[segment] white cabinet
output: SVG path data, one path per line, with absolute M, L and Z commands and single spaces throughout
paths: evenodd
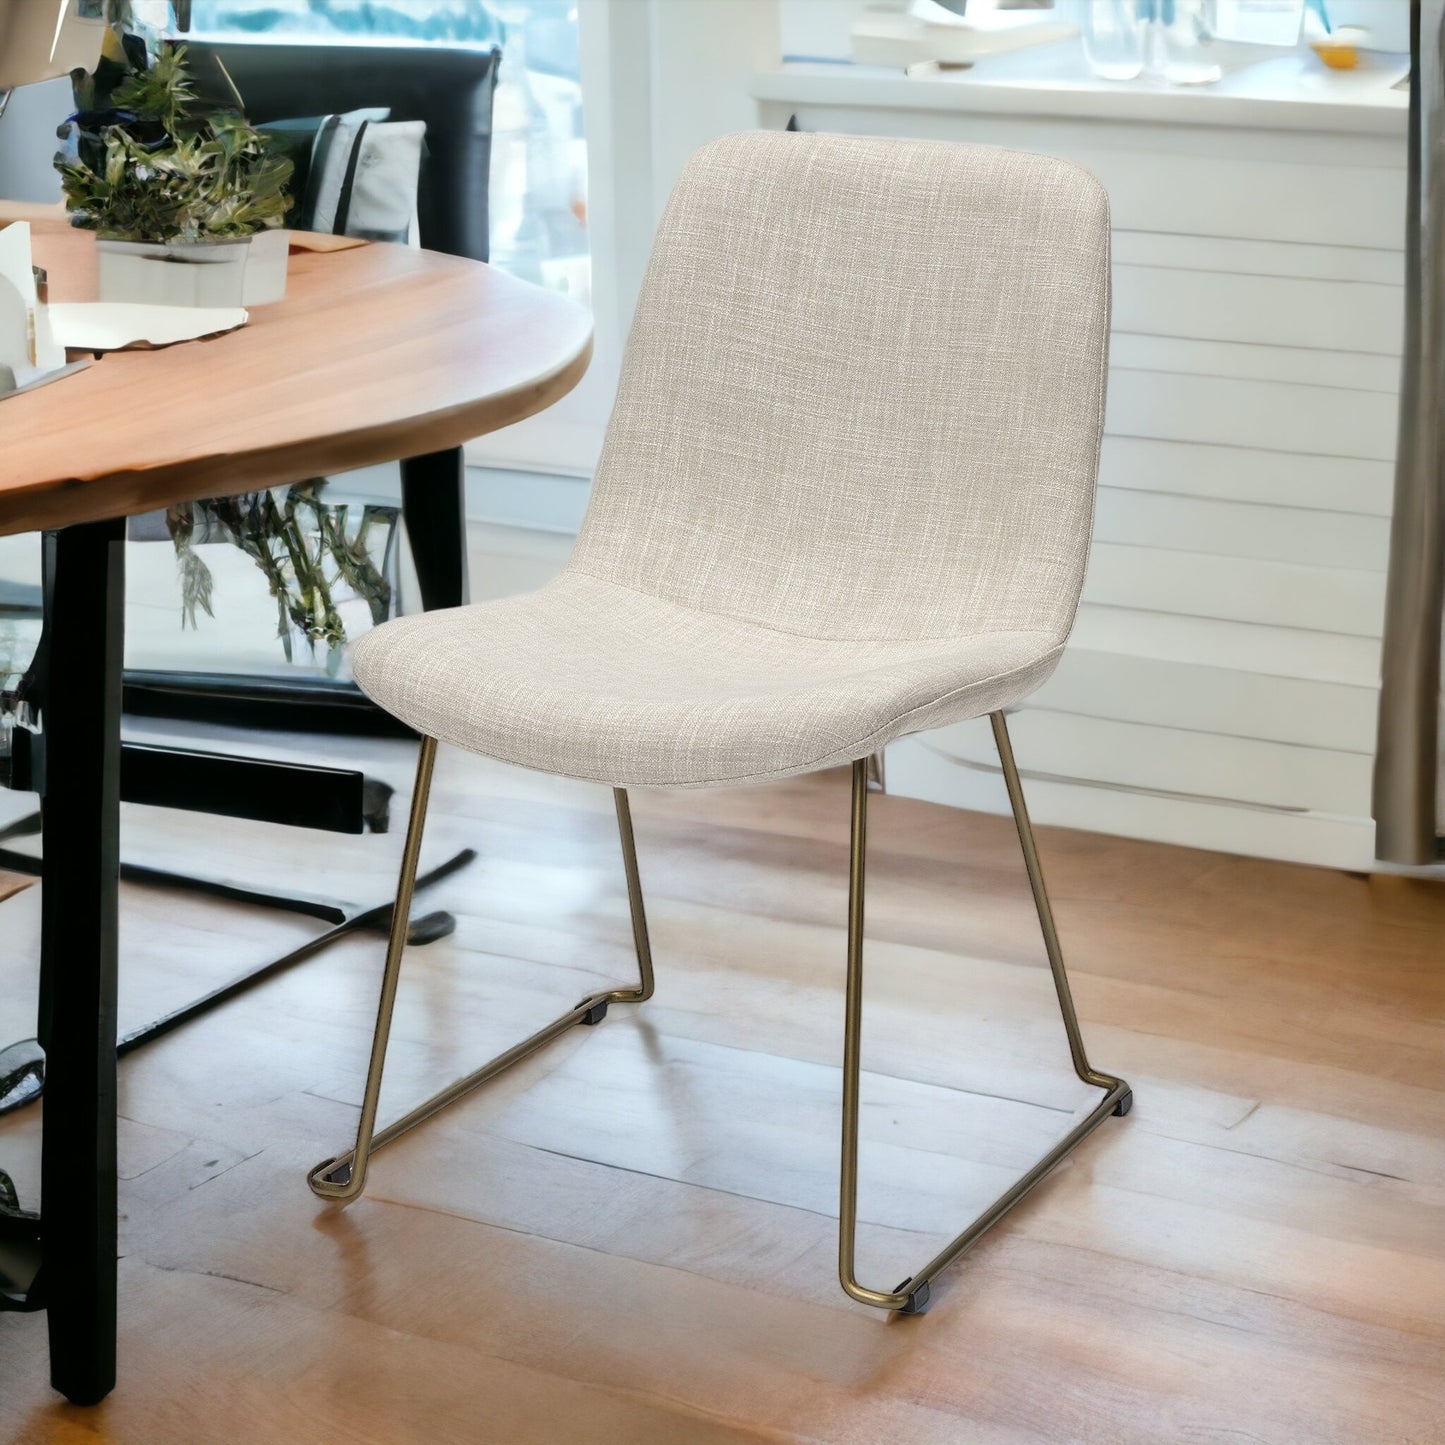
M 754 78 L 762 125 L 779 126 L 794 112 L 804 129 L 966 140 L 1058 154 L 1088 166 L 1109 189 L 1114 224 L 1114 337 L 1095 544 L 1075 639 L 1057 675 L 1024 707 L 1012 731 L 1036 821 L 1361 870 L 1373 866 L 1370 789 L 1402 324 L 1406 101 L 1385 76 L 1333 90 L 1301 60 L 1296 85 L 1274 96 L 1047 87 L 989 86 L 974 78 L 922 81 L 838 66 L 787 65 Z M 907 739 L 888 750 L 889 790 L 1002 813 L 1006 800 L 983 721 Z

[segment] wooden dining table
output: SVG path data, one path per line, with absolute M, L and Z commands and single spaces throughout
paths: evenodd
M 186 501 L 236 494 L 401 458 L 452 458 L 437 474 L 456 476 L 461 443 L 541 411 L 576 385 L 591 358 L 591 317 L 575 303 L 478 262 L 387 244 L 311 250 L 293 247 L 286 299 L 254 310 L 242 329 L 163 349 L 110 352 L 79 373 L 0 401 L 0 534 L 43 532 L 46 606 L 39 776 L 44 842 L 39 1038 L 47 1054 L 39 1219 L 28 1255 L 30 1279 L 0 1278 L 0 1306 L 47 1312 L 52 1385 L 74 1403 L 96 1403 L 115 1386 L 117 1298 L 116 1024 L 119 789 L 126 516 Z M 34 261 L 48 271 L 51 301 L 93 300 L 97 264 L 92 236 L 52 222 L 33 226 Z M 13 1228 L 5 1259 L 18 1257 Z

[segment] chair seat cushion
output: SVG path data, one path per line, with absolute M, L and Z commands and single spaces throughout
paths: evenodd
M 806 772 L 863 757 L 891 738 L 999 709 L 1032 692 L 1051 672 L 1062 649 L 1057 637 L 1033 631 L 905 641 L 857 641 L 813 638 L 679 605 L 572 569 L 536 593 L 397 619 L 365 635 L 352 651 L 355 680 L 376 703 L 419 731 L 472 752 L 533 769 L 618 786 L 694 787 L 744 783 Z

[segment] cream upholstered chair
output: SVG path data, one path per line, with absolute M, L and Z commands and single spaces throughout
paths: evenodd
M 313 1170 L 310 1185 L 323 1198 L 352 1198 L 363 1188 L 368 1154 L 574 1024 L 598 1022 L 611 1002 L 646 1000 L 653 977 L 625 788 L 752 784 L 849 762 L 854 766 L 844 1073 L 840 1279 L 854 1299 L 912 1313 L 926 1305 L 930 1281 L 1108 1115 L 1128 1111 L 1128 1085 L 1089 1067 L 1078 1031 L 1002 712 L 1040 686 L 1060 658 L 1077 607 L 1087 555 L 1103 413 L 1109 310 L 1109 234 L 1106 195 L 1089 174 L 1055 159 L 989 148 L 821 135 L 745 134 L 708 144 L 690 160 L 659 224 L 587 517 L 566 571 L 537 593 L 389 622 L 358 643 L 353 668 L 364 691 L 424 736 L 357 1145 Z M 901 734 L 990 713 L 1077 1074 L 1105 1093 L 1055 1148 L 939 1255 L 891 1292 L 864 1288 L 854 1277 L 867 757 Z M 377 1100 L 437 739 L 498 760 L 614 787 L 641 983 L 596 995 L 385 1129 L 375 1130 Z

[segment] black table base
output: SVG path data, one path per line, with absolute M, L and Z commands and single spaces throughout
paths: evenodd
M 118 825 L 124 594 L 124 520 L 80 524 L 45 535 L 46 644 L 51 657 L 43 717 L 50 762 L 43 779 L 42 812 L 46 843 L 42 877 L 42 947 L 38 1036 L 47 1060 L 40 1231 L 42 1262 L 33 1286 L 47 1311 L 52 1386 L 76 1405 L 103 1399 L 115 1384 L 117 1241 L 116 1148 L 116 1045 Z

